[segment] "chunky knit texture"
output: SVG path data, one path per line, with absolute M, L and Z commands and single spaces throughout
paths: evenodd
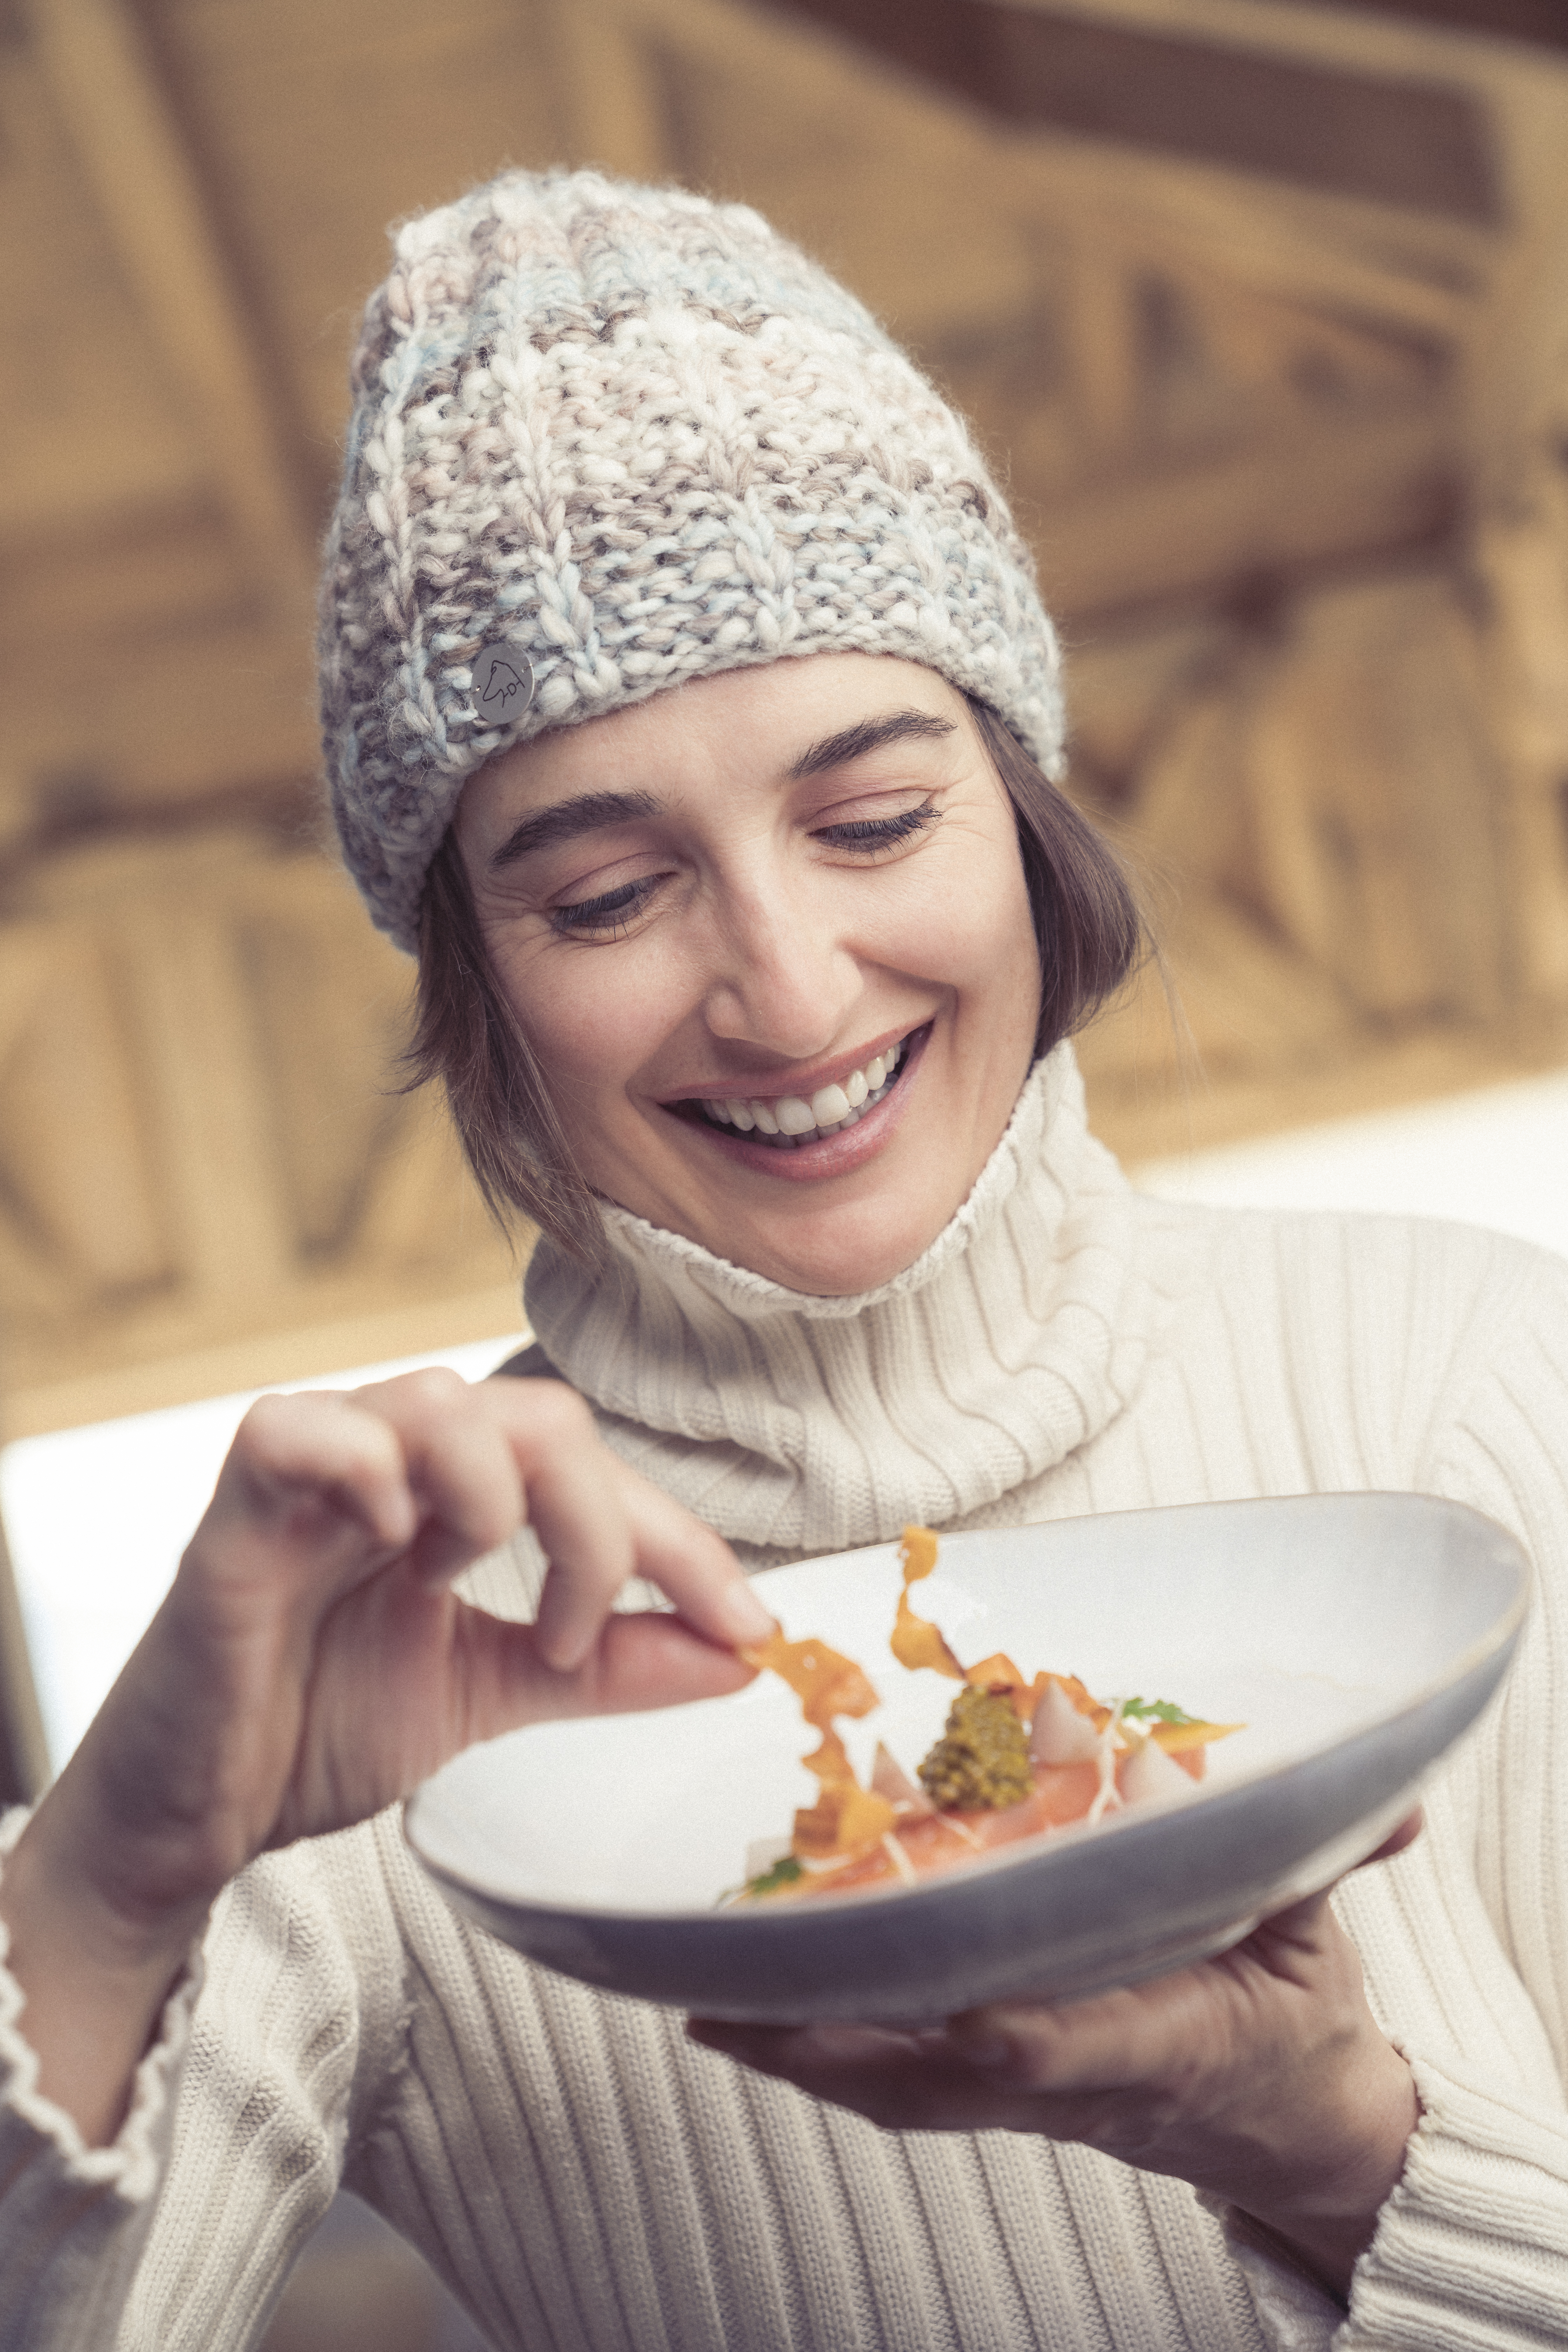
M 353 410 L 322 585 L 320 656 L 325 753 L 343 855 L 379 925 L 412 950 L 424 877 L 468 776 L 493 754 L 541 730 L 605 713 L 683 680 L 784 656 L 857 650 L 919 660 L 995 708 L 1048 772 L 1058 769 L 1063 735 L 1057 644 L 1008 509 L 962 423 L 857 300 L 747 208 L 597 175 L 513 173 L 402 228 L 391 277 L 371 299 L 353 369 Z M 495 717 L 475 697 L 495 654 L 524 656 Z
M 766 1558 L 816 1540 L 815 1485 L 847 1543 L 887 1532 L 886 1448 L 900 1475 L 947 1476 L 953 1520 L 1008 1525 L 1095 1510 L 1314 1490 L 1418 1488 L 1471 1503 L 1518 1531 L 1538 1565 L 1537 1605 L 1506 1693 L 1432 1790 L 1427 1833 L 1406 1855 L 1352 1878 L 1337 1899 L 1363 1955 L 1374 2013 L 1413 2062 L 1424 2116 L 1345 2313 L 1180 2182 L 1023 2136 L 885 2135 L 687 2044 L 677 2019 L 552 1979 L 453 1917 L 411 1863 L 395 1818 L 258 1863 L 228 1892 L 207 1940 L 207 1977 L 185 2050 L 179 1995 L 118 2147 L 91 2157 L 31 2086 L 21 2021 L 0 2000 L 0 2049 L 15 2084 L 0 2114 L 0 2344 L 6 2352 L 232 2352 L 259 2336 L 275 2284 L 342 2176 L 427 2252 L 498 2346 L 572 2352 L 1530 2352 L 1562 2342 L 1568 2292 L 1568 1266 L 1485 1234 L 1403 1221 L 1240 1215 L 1154 1203 L 1129 1192 L 1086 1134 L 1068 1048 L 1042 1066 L 959 1225 L 860 1315 L 789 1295 L 627 1221 L 611 1234 L 639 1298 L 635 1352 L 587 1278 L 541 1268 L 556 1362 L 606 1413 L 610 1442 L 692 1493 L 710 1445 L 714 1512 Z M 525 1611 L 538 1566 L 523 1546 L 473 1572 L 472 1590 L 502 1611 Z M 172 2138 L 165 2193 L 153 2207 L 157 2160 Z

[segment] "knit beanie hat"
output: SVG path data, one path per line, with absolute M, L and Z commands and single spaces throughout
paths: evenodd
M 328 540 L 321 606 L 320 660 L 325 756 L 343 856 L 379 926 L 412 951 L 425 878 L 468 775 L 512 743 L 641 700 L 681 681 L 782 657 L 855 650 L 922 662 L 995 709 L 1047 772 L 1058 772 L 1063 741 L 1058 648 L 1023 541 L 964 425 L 857 300 L 749 208 L 583 173 L 512 172 L 398 231 L 392 274 L 369 301 L 352 373 L 353 401 L 341 493 Z

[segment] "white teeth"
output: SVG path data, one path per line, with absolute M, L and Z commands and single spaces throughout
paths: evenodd
M 899 1044 L 870 1058 L 863 1069 L 853 1070 L 843 1082 L 817 1088 L 809 1102 L 799 1097 L 785 1097 L 771 1102 L 734 1097 L 704 1099 L 704 1109 L 712 1120 L 745 1134 L 755 1130 L 782 1148 L 795 1148 L 797 1139 L 830 1134 L 854 1123 L 877 1104 L 903 1055 L 903 1044 Z

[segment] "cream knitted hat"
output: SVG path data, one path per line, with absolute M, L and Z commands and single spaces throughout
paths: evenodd
M 748 208 L 582 173 L 514 172 L 401 228 L 392 274 L 369 302 L 352 372 L 353 407 L 321 590 L 320 657 L 325 755 L 344 857 L 379 926 L 412 950 L 425 877 L 469 773 L 515 741 L 637 701 L 679 681 L 783 656 L 856 649 L 921 661 L 994 708 L 1048 773 L 1059 768 L 1062 736 L 1058 647 L 1024 543 L 965 427 L 858 301 Z

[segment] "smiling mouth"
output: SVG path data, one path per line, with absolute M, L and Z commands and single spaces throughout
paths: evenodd
M 772 1098 L 691 1098 L 679 1105 L 679 1113 L 689 1120 L 790 1150 L 847 1130 L 882 1101 L 904 1067 L 914 1032 L 847 1076 L 841 1082 L 822 1087 L 808 1097 L 788 1095 Z

